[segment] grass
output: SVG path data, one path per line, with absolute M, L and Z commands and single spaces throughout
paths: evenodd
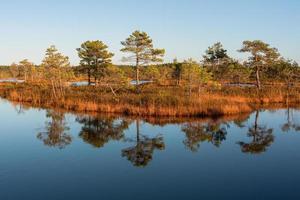
M 244 113 L 248 113 L 259 108 L 276 107 L 297 106 L 300 102 L 300 88 L 293 88 L 288 91 L 286 87 L 266 87 L 259 91 L 255 88 L 226 87 L 220 88 L 214 88 L 208 87 L 202 88 L 200 93 L 195 90 L 190 96 L 183 87 L 162 87 L 151 85 L 144 86 L 138 94 L 133 88 L 125 88 L 119 91 L 115 97 L 108 88 L 88 86 L 84 87 L 70 87 L 66 88 L 64 97 L 59 99 L 53 99 L 51 89 L 45 86 L 20 84 L 21 85 L 7 84 L 0 85 L 0 96 L 11 101 L 24 102 L 36 107 L 53 108 L 59 108 L 71 111 L 87 112 L 110 113 L 141 116 L 150 116 L 195 117 L 233 115 Z

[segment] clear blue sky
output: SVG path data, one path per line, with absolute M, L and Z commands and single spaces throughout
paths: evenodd
M 283 56 L 300 62 L 300 0 L 294 0 L 170 0 L 42 0 L 0 0 L 0 64 L 7 64 L 27 58 L 38 64 L 41 62 L 45 49 L 52 44 L 56 45 L 58 49 L 70 58 L 72 64 L 78 64 L 78 58 L 75 50 L 83 41 L 101 39 L 109 46 L 111 51 L 115 53 L 114 62 L 119 64 L 123 54 L 118 50 L 121 48 L 120 41 L 125 39 L 135 29 L 146 31 L 153 38 L 155 47 L 166 48 L 165 62 L 171 61 L 176 57 L 180 60 L 191 57 L 199 61 L 207 47 L 217 41 L 221 41 L 231 56 L 241 59 L 245 56 L 235 51 L 240 48 L 243 40 L 250 40 L 259 39 L 265 41 L 278 48 Z

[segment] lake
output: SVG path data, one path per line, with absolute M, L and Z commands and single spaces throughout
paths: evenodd
M 0 100 L 0 199 L 6 200 L 23 199 L 37 200 L 54 199 L 300 199 L 300 111 L 295 109 L 263 110 L 257 111 L 247 115 L 208 119 L 127 118 L 108 115 L 78 115 L 65 113 L 61 111 L 27 108 L 20 105 L 13 104 L 5 100 Z

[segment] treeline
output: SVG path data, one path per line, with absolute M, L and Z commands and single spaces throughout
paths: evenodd
M 129 81 L 133 81 L 137 88 L 146 81 L 148 83 L 157 84 L 163 86 L 176 86 L 183 87 L 190 93 L 194 91 L 200 92 L 202 87 L 209 85 L 217 86 L 221 84 L 237 84 L 248 83 L 255 84 L 259 90 L 263 85 L 268 84 L 280 83 L 289 86 L 299 81 L 300 74 L 299 65 L 294 61 L 283 58 L 276 48 L 271 47 L 270 45 L 258 40 L 250 41 L 244 41 L 241 48 L 238 51 L 242 53 L 248 53 L 249 57 L 245 62 L 241 62 L 229 56 L 226 50 L 219 41 L 207 49 L 200 62 L 190 59 L 180 62 L 175 59 L 172 63 L 162 64 L 165 50 L 154 48 L 152 39 L 145 32 L 135 31 L 128 38 L 121 42 L 123 47 L 120 51 L 127 55 L 123 59 L 125 65 L 113 65 L 112 60 L 114 54 L 108 50 L 108 46 L 99 40 L 93 41 L 86 41 L 76 50 L 80 59 L 80 65 L 71 67 L 68 57 L 63 55 L 53 46 L 49 47 L 41 64 L 37 65 L 25 59 L 8 67 L 0 67 L 0 78 L 10 77 L 22 79 L 29 83 L 42 84 L 51 86 L 55 98 L 63 95 L 66 82 L 78 80 L 87 80 L 88 85 L 104 86 L 109 88 L 115 96 L 118 89 L 131 85 Z
M 10 71 L 10 66 L 0 66 L 0 79 L 12 77 L 11 70 Z

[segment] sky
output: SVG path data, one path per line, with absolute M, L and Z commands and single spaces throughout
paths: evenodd
M 236 51 L 241 48 L 243 40 L 254 40 L 258 39 L 268 43 L 273 47 L 277 47 L 283 57 L 295 60 L 300 64 L 300 0 L 294 0 L 159 0 L 22 0 L 0 0 L 0 65 L 10 64 L 26 58 L 37 64 L 41 63 L 47 47 L 54 45 L 65 55 L 69 56 L 71 62 L 74 66 L 80 62 L 76 50 L 86 40 L 101 40 L 109 46 L 109 50 L 115 54 L 113 62 L 117 64 L 121 63 L 122 57 L 127 55 L 119 51 L 122 47 L 120 42 L 124 40 L 135 30 L 145 31 L 150 35 L 156 48 L 162 48 L 166 49 L 165 62 L 169 62 L 176 58 L 180 60 L 191 58 L 199 61 L 207 48 L 213 44 L 220 41 L 227 50 L 230 56 L 240 60 L 244 60 L 247 56 Z

